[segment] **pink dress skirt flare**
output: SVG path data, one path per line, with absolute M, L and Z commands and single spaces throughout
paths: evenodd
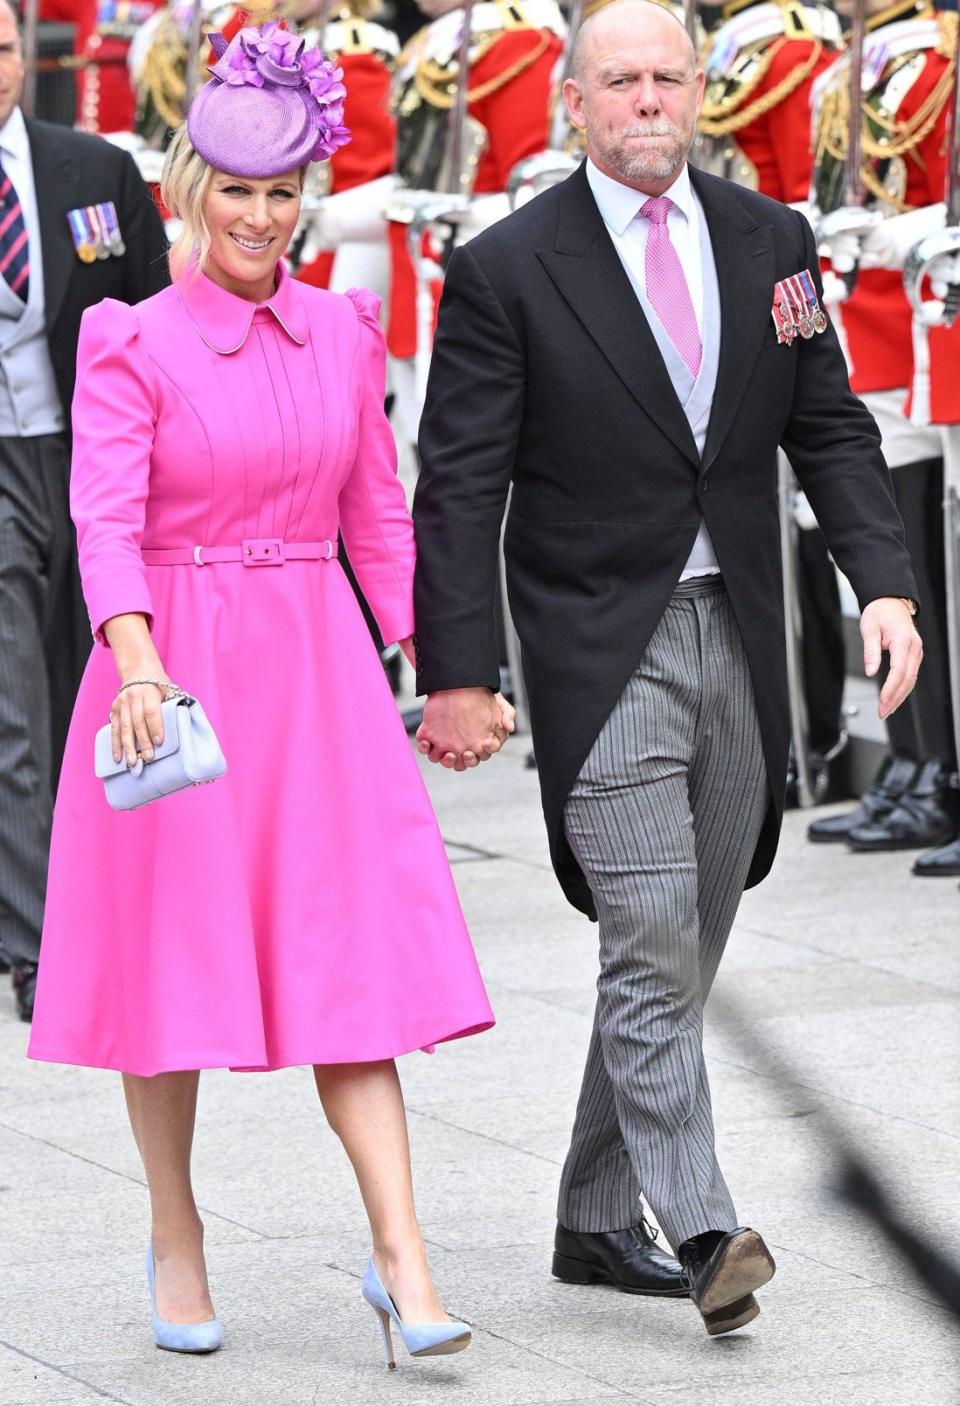
M 85 596 L 97 641 L 76 703 L 56 805 L 38 989 L 29 1053 L 34 1058 L 141 1074 L 212 1067 L 249 1070 L 384 1059 L 488 1028 L 493 1020 L 428 796 L 361 612 L 337 560 L 287 560 L 279 566 L 240 564 L 241 544 L 334 542 L 340 529 L 356 574 L 387 643 L 411 635 L 414 543 L 384 411 L 384 345 L 372 294 L 337 295 L 295 283 L 282 273 L 275 296 L 260 306 L 235 297 L 200 274 L 132 308 L 109 299 L 85 314 L 80 340 L 72 492 Z M 169 676 L 201 700 L 227 757 L 227 776 L 127 814 L 111 811 L 93 769 L 94 732 L 107 721 L 118 678 L 101 630 L 104 620 L 124 612 L 144 612 Z M 140 549 L 204 548 L 237 546 L 237 562 L 146 565 Z

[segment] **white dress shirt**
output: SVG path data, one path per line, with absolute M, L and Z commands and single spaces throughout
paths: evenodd
M 57 433 L 64 428 L 65 416 L 59 398 L 46 335 L 41 234 L 29 138 L 21 109 L 15 106 L 0 130 L 0 160 L 18 195 L 28 239 L 29 271 L 28 301 L 23 312 L 17 295 L 10 291 L 1 276 L 3 299 L 0 311 L 0 436 L 18 437 Z
M 0 130 L 0 160 L 18 195 L 27 232 L 30 263 L 29 288 L 29 301 L 43 306 L 43 279 L 40 231 L 32 162 L 26 126 L 21 109 L 15 106 Z
M 646 243 L 651 221 L 638 213 L 650 197 L 604 174 L 588 158 L 586 173 L 596 203 L 622 263 L 648 317 L 655 315 L 647 299 L 645 277 Z M 698 325 L 702 334 L 703 298 L 703 282 L 700 247 L 700 221 L 703 217 L 690 181 L 688 168 L 685 162 L 673 185 L 663 194 L 674 203 L 667 217 L 667 229 L 685 276 Z
M 651 221 L 638 213 L 650 197 L 606 175 L 588 158 L 585 173 L 597 207 L 649 324 L 658 317 L 646 293 L 645 267 L 646 243 Z M 679 259 L 688 287 L 701 338 L 703 334 L 703 309 L 704 297 L 701 246 L 701 223 L 705 218 L 690 181 L 688 168 L 685 162 L 675 181 L 663 194 L 673 202 L 667 217 L 668 233 Z M 718 574 L 720 570 L 706 524 L 702 522 L 689 558 L 680 576 L 681 581 L 698 576 Z

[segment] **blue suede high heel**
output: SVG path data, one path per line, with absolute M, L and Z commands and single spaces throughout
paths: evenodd
M 155 1269 L 152 1245 L 147 1250 L 146 1269 L 152 1307 L 152 1326 L 157 1347 L 166 1350 L 184 1353 L 210 1353 L 219 1349 L 223 1341 L 223 1330 L 218 1318 L 192 1324 L 176 1324 L 160 1318 L 156 1310 Z
M 383 1285 L 371 1259 L 366 1269 L 362 1283 L 362 1296 L 379 1317 L 383 1335 L 386 1363 L 389 1369 L 396 1369 L 396 1363 L 393 1350 L 391 1324 L 395 1324 L 409 1354 L 414 1357 L 421 1357 L 452 1354 L 464 1350 L 471 1343 L 471 1330 L 468 1324 L 459 1321 L 431 1324 L 404 1325 L 392 1300 Z

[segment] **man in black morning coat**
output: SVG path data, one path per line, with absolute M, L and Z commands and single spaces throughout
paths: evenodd
M 600 967 L 596 1021 L 560 1195 L 554 1274 L 579 1283 L 607 1280 L 634 1292 L 691 1293 L 711 1335 L 742 1326 L 759 1312 L 753 1293 L 775 1269 L 761 1236 L 740 1225 L 717 1161 L 702 1041 L 702 1009 L 744 888 L 769 871 L 781 818 L 789 744 L 775 454 L 782 444 L 860 603 L 868 672 L 888 648 L 892 667 L 879 704 L 885 716 L 910 692 L 922 651 L 912 620 L 916 591 L 874 421 L 850 391 L 837 337 L 820 313 L 816 249 L 808 224 L 787 207 L 686 166 L 703 85 L 686 32 L 669 11 L 643 0 L 617 0 L 584 24 L 563 96 L 587 139 L 588 160 L 573 176 L 454 253 L 447 275 L 421 433 L 422 474 L 416 494 L 418 683 L 428 697 L 419 745 L 434 760 L 462 768 L 488 756 L 501 743 L 494 608 L 500 523 L 512 480 L 506 547 L 510 605 L 520 638 L 553 862 L 570 902 L 599 921 Z M 781 344 L 771 312 L 780 280 L 807 273 L 794 313 L 803 333 Z M 642 1192 L 684 1268 L 655 1249 L 639 1217 Z
M 0 963 L 11 963 L 19 1013 L 27 1020 L 32 1014 L 53 796 L 74 696 L 91 643 L 76 570 L 74 537 L 68 505 L 70 415 L 80 319 L 85 309 L 110 296 L 133 304 L 159 290 L 168 280 L 163 225 L 131 157 L 99 138 L 24 118 L 18 104 L 23 81 L 22 50 L 15 15 L 5 0 L 0 0 L 0 369 Z M 83 261 L 78 252 L 67 214 L 112 203 L 125 252 Z

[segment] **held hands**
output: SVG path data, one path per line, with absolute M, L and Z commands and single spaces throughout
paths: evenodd
M 864 645 L 864 668 L 868 677 L 873 677 L 880 667 L 882 650 L 889 651 L 890 663 L 888 676 L 880 694 L 878 715 L 883 721 L 900 706 L 914 688 L 923 655 L 923 646 L 909 609 L 903 600 L 895 598 L 879 598 L 869 603 L 862 612 L 860 629 Z
M 502 695 L 481 687 L 442 690 L 429 695 L 424 710 L 423 720 L 416 734 L 419 752 L 447 768 L 462 771 L 476 766 L 498 752 L 515 728 L 515 710 Z

